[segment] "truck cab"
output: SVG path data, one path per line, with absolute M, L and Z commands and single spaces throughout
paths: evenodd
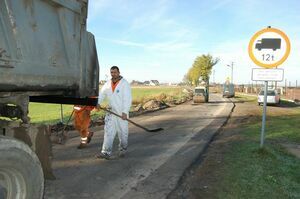
M 230 98 L 235 96 L 234 84 L 230 83 L 225 83 L 223 86 L 223 91 L 222 96 L 225 97 Z

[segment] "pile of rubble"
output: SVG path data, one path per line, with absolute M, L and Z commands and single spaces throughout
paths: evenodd
M 150 112 L 163 109 L 177 105 L 184 103 L 190 100 L 192 100 L 193 95 L 193 91 L 189 89 L 183 89 L 182 94 L 183 92 L 183 95 L 179 97 L 175 98 L 174 96 L 168 96 L 165 94 L 164 93 L 152 99 L 150 99 L 142 103 L 140 103 L 134 106 L 133 111 L 130 112 L 130 117 L 135 116 L 146 112 Z

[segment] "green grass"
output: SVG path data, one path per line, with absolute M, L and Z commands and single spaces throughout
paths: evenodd
M 267 144 L 264 149 L 258 149 L 259 142 L 246 140 L 239 142 L 234 142 L 231 147 L 229 152 L 224 158 L 224 162 L 225 166 L 220 177 L 218 196 L 218 198 L 248 198 L 259 199 L 270 198 L 274 199 L 291 198 L 300 198 L 300 160 L 289 154 L 279 145 L 275 144 Z
M 278 199 L 285 198 L 300 198 L 300 159 L 288 153 L 286 149 L 279 144 L 283 142 L 300 143 L 300 112 L 299 108 L 294 108 L 296 109 L 291 115 L 279 116 L 273 116 L 269 118 L 267 122 L 265 147 L 262 149 L 259 148 L 260 142 L 261 121 L 255 121 L 251 124 L 246 125 L 242 127 L 241 140 L 230 143 L 229 151 L 224 155 L 224 165 L 220 179 L 216 186 L 220 186 L 217 194 L 217 198 L 251 198 L 255 199 L 266 198 Z
M 184 95 L 182 92 L 182 88 L 178 87 L 134 87 L 133 86 L 132 91 L 133 104 L 137 104 L 141 103 L 150 99 L 152 99 L 171 96 L 175 99 L 177 99 L 183 96 Z
M 53 124 L 60 122 L 61 114 L 60 116 L 61 105 L 57 104 L 34 103 L 29 103 L 29 115 L 32 123 L 36 123 Z M 142 102 L 150 99 L 159 98 L 165 95 L 165 97 L 172 96 L 172 98 L 176 99 L 185 95 L 182 92 L 182 88 L 178 87 L 133 87 L 132 92 L 133 104 L 135 105 Z M 73 105 L 63 105 L 63 113 L 64 117 L 63 120 L 65 124 L 68 120 L 73 110 Z M 93 110 L 92 114 L 92 118 L 100 117 L 104 115 L 103 111 L 98 112 Z
M 266 126 L 266 139 L 270 141 L 283 142 L 283 141 L 288 142 L 295 142 L 300 144 L 300 135 L 299 131 L 300 127 L 300 113 L 293 115 L 277 116 L 273 116 L 267 117 Z M 252 138 L 254 139 L 258 137 L 260 133 L 261 125 L 261 121 L 257 121 L 259 122 L 244 127 L 244 135 L 248 136 L 248 138 Z
M 249 102 L 253 102 L 257 103 L 257 96 L 245 95 L 241 93 L 236 93 L 235 95 L 235 99 L 237 99 L 239 101 Z
M 29 117 L 31 118 L 31 122 L 35 123 L 46 122 L 46 121 L 50 123 L 56 123 L 60 121 L 61 115 L 60 116 L 61 105 L 57 104 L 36 103 L 30 103 L 29 106 Z M 63 105 L 64 120 L 67 120 L 67 117 L 71 114 L 73 107 L 72 105 Z
M 61 121 L 61 105 L 59 104 L 36 103 L 30 103 L 29 106 L 29 116 L 31 119 L 31 123 L 32 123 L 55 124 Z M 68 121 L 73 110 L 73 105 L 63 105 L 63 122 L 65 123 Z M 105 112 L 101 111 L 100 112 L 93 110 L 91 116 L 92 114 L 92 118 L 99 117 L 103 116 Z

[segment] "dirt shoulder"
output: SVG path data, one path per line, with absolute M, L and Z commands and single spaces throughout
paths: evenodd
M 228 122 L 220 131 L 205 153 L 194 163 L 181 179 L 177 187 L 167 198 L 187 198 L 191 199 L 196 198 L 222 198 L 227 196 L 236 198 L 240 198 L 241 196 L 245 196 L 249 198 L 257 198 L 260 193 L 257 191 L 258 195 L 249 195 L 249 193 L 244 193 L 240 194 L 232 193 L 232 185 L 224 185 L 224 182 L 228 182 L 228 179 L 224 180 L 224 179 L 229 177 L 224 173 L 228 172 L 228 168 L 234 169 L 234 166 L 228 166 L 228 159 L 224 160 L 229 156 L 226 154 L 237 154 L 240 152 L 231 152 L 237 148 L 233 148 L 233 143 L 238 144 L 248 142 L 243 135 L 244 127 L 249 124 L 258 123 L 261 119 L 262 107 L 257 106 L 253 100 L 248 101 L 242 101 L 236 100 L 236 106 L 232 115 Z M 267 110 L 269 118 L 279 116 L 287 116 L 295 114 L 295 108 L 284 104 L 279 107 L 268 106 L 268 110 Z M 284 139 L 282 145 L 287 144 L 298 147 L 299 143 L 291 143 Z M 291 195 L 291 199 L 295 195 L 293 191 L 288 191 L 287 195 Z M 295 188 L 300 188 L 300 182 L 296 180 Z M 240 156 L 249 154 L 241 152 Z M 249 179 L 240 179 L 246 181 Z M 281 184 L 277 182 L 273 184 Z M 260 197 L 263 198 L 263 193 Z M 265 168 L 259 168 L 263 170 Z M 251 156 L 252 151 L 250 153 Z

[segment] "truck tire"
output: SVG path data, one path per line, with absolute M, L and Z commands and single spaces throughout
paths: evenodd
M 44 185 L 44 178 L 42 169 L 41 164 L 35 153 L 31 150 L 29 146 L 22 142 L 12 138 L 3 136 L 0 136 L 0 198 L 15 199 L 39 199 L 43 197 Z

